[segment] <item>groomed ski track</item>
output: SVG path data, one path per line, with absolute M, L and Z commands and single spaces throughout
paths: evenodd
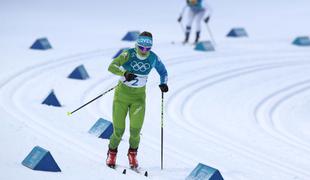
M 154 51 L 161 56 L 169 72 L 169 93 L 165 94 L 164 134 L 165 170 L 160 172 L 160 92 L 158 86 L 158 76 L 155 71 L 151 74 L 147 87 L 147 111 L 143 129 L 139 154 L 140 165 L 149 171 L 151 179 L 182 179 L 193 169 L 198 162 L 203 162 L 220 169 L 225 179 L 260 179 L 264 177 L 271 179 L 308 179 L 310 175 L 309 169 L 300 167 L 310 167 L 310 151 L 309 136 L 292 128 L 292 121 L 299 123 L 294 118 L 307 102 L 300 100 L 309 95 L 310 83 L 309 73 L 310 61 L 310 52 L 306 49 L 298 49 L 288 46 L 281 46 L 266 52 L 259 46 L 254 46 L 251 42 L 235 41 L 241 47 L 239 51 L 232 51 L 220 46 L 216 52 L 207 53 L 195 52 L 192 48 L 164 43 L 158 44 Z M 27 68 L 12 76 L 2 83 L 0 87 L 1 108 L 13 117 L 11 123 L 33 134 L 36 138 L 33 145 L 38 143 L 52 152 L 63 171 L 63 175 L 54 175 L 69 177 L 76 169 L 90 171 L 84 175 L 92 175 L 97 179 L 104 179 L 104 173 L 115 174 L 116 179 L 125 179 L 129 177 L 146 179 L 135 174 L 121 175 L 106 167 L 105 160 L 108 141 L 96 138 L 86 133 L 99 117 L 111 119 L 112 92 L 70 117 L 66 117 L 66 113 L 91 99 L 116 84 L 117 78 L 107 71 L 111 58 L 118 49 L 114 48 L 94 51 L 57 59 Z M 84 64 L 91 78 L 85 81 L 72 80 L 65 77 L 79 64 Z M 52 88 L 56 94 L 63 106 L 59 108 L 45 106 L 40 104 Z M 128 131 L 126 131 L 119 150 L 118 162 L 122 165 L 127 165 Z M 298 106 L 293 110 L 290 106 L 298 101 Z M 260 42 L 267 47 L 269 42 Z M 286 150 L 286 154 L 277 153 Z M 253 177 L 252 173 L 261 175 Z M 82 179 L 87 177 L 77 177 Z

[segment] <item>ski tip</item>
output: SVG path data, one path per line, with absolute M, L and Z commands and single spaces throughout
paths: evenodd
M 67 112 L 67 115 L 70 116 L 73 114 L 71 112 Z
M 122 174 L 126 174 L 126 169 L 124 169 L 122 173 Z
M 115 169 L 115 165 L 106 165 L 110 168 Z
M 148 173 L 149 172 L 145 171 L 144 176 L 148 177 Z

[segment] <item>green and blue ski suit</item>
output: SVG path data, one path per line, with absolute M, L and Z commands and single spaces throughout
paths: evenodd
M 154 52 L 150 51 L 145 58 L 141 58 L 138 53 L 136 48 L 132 48 L 122 52 L 119 56 L 115 58 L 109 66 L 108 70 L 116 75 L 121 76 L 119 83 L 115 90 L 113 105 L 113 126 L 114 130 L 112 135 L 110 138 L 109 149 L 117 149 L 122 137 L 125 130 L 125 120 L 128 112 L 129 112 L 130 126 L 130 133 L 129 144 L 131 149 L 137 149 L 139 145 L 140 139 L 140 132 L 143 124 L 145 112 L 145 102 L 146 94 L 145 92 L 148 75 L 153 67 L 156 69 L 160 76 L 160 84 L 167 84 L 168 77 L 166 68 L 159 58 Z M 134 74 L 137 76 L 134 80 L 125 82 L 124 74 L 126 71 Z

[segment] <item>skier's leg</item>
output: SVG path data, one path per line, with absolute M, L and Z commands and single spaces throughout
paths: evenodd
M 139 146 L 140 140 L 140 132 L 143 124 L 145 112 L 145 95 L 144 93 L 143 97 L 136 99 L 136 101 L 131 104 L 130 107 L 129 113 L 130 119 L 130 137 L 129 142 L 130 146 L 128 152 L 128 156 L 129 164 L 131 168 L 137 168 L 138 166 L 137 154 L 137 150 Z
M 129 140 L 130 148 L 135 149 L 137 149 L 139 145 L 140 139 L 140 132 L 144 121 L 145 111 L 145 94 L 135 102 L 130 105 L 129 115 L 130 119 L 130 138 Z
M 128 103 L 119 99 L 116 95 L 114 98 L 113 105 L 113 133 L 111 137 L 110 138 L 109 148 L 112 149 L 117 149 L 122 137 L 125 130 L 125 121 L 128 110 Z
M 195 43 L 196 43 L 198 42 L 200 37 L 201 27 L 202 18 L 204 17 L 205 11 L 201 11 L 197 13 L 196 16 L 196 20 L 195 18 L 196 22 L 196 34 Z
M 184 43 L 187 43 L 188 42 L 191 30 L 191 27 L 193 22 L 194 16 L 194 12 L 192 10 L 188 10 L 188 14 L 186 26 L 185 37 Z
M 123 135 L 125 128 L 125 121 L 128 110 L 128 103 L 125 102 L 127 101 L 122 101 L 117 95 L 117 93 L 116 92 L 114 96 L 113 107 L 113 133 L 111 137 L 110 136 L 109 149 L 107 155 L 106 164 L 110 167 L 114 168 L 116 163 L 117 149 Z

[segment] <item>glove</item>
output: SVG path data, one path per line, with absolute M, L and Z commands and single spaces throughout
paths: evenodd
M 183 21 L 182 20 L 182 16 L 181 16 L 176 20 L 179 22 Z
M 130 81 L 134 80 L 137 76 L 134 74 L 127 71 L 124 73 L 124 76 L 126 80 L 126 81 Z
M 210 16 L 209 16 L 205 18 L 204 21 L 206 24 L 209 22 L 210 18 Z
M 159 87 L 160 88 L 162 92 L 168 92 L 168 88 L 167 84 L 160 84 Z

